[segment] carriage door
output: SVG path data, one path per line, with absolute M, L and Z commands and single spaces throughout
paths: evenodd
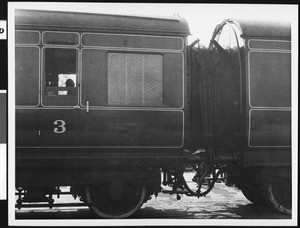
M 82 132 L 85 132 L 81 141 L 84 146 L 105 147 L 180 147 L 183 142 L 183 83 L 183 42 L 181 38 L 173 38 L 117 34 L 86 34 L 82 35 L 82 58 L 81 106 L 85 108 L 80 110 L 82 120 L 85 124 Z
M 291 84 L 291 41 L 275 40 L 251 39 L 247 42 L 249 46 L 248 59 L 249 97 L 248 116 L 249 114 L 249 127 L 248 144 L 252 151 L 259 150 L 259 147 L 269 147 L 274 151 L 276 148 L 291 147 Z M 283 158 L 279 160 L 283 163 Z
M 79 44 L 79 34 L 75 33 L 49 32 L 43 32 L 42 65 L 41 105 L 44 107 L 40 110 L 43 118 L 43 126 L 41 131 L 42 143 L 43 146 L 55 147 L 66 146 L 73 146 L 76 141 L 75 132 L 78 131 L 78 112 L 76 108 L 78 105 L 78 96 L 79 89 L 78 84 L 78 61 L 79 51 L 77 47 Z

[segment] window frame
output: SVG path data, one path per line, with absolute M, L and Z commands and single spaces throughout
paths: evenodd
M 55 45 L 46 45 L 42 47 L 41 55 L 42 61 L 41 88 L 41 105 L 44 107 L 75 107 L 79 105 L 79 86 L 80 78 L 79 80 L 80 74 L 79 76 L 80 51 L 78 47 Z M 72 90 L 76 91 L 76 95 L 58 95 L 50 96 L 45 93 L 50 88 L 47 88 L 46 83 L 46 71 L 45 73 L 46 65 L 46 61 L 45 50 L 47 49 L 62 49 L 75 50 L 76 56 L 76 62 L 75 60 L 76 66 L 75 65 L 76 73 L 76 78 L 75 87 L 59 87 L 57 86 L 50 89 L 53 91 L 67 91 Z M 72 103 L 71 100 L 75 100 L 76 97 L 76 101 L 75 103 L 70 105 L 69 103 Z M 51 102 L 51 100 L 55 100 L 58 102 Z
M 16 44 L 15 49 L 20 48 L 37 48 L 38 50 L 38 93 L 35 95 L 38 97 L 37 102 L 38 100 L 37 104 L 28 105 L 20 104 L 19 104 L 15 101 L 16 102 L 16 106 L 21 107 L 38 107 L 40 105 L 41 101 L 40 90 L 41 92 L 41 74 L 40 76 L 41 68 L 41 60 L 40 62 L 41 56 L 41 50 L 38 46 L 28 45 L 17 45 Z
M 50 46 L 65 47 L 63 46 L 72 47 L 78 47 L 81 43 L 81 35 L 77 32 L 60 31 L 44 31 L 43 33 L 42 31 L 41 39 L 42 45 L 46 46 Z M 65 34 L 72 34 L 77 35 L 78 39 L 78 43 L 76 44 L 58 44 L 44 43 L 44 41 L 45 37 L 44 37 L 46 33 L 50 33 Z
M 15 30 L 15 36 L 17 32 L 28 33 L 37 33 L 38 35 L 38 42 L 36 43 L 28 43 L 22 42 L 24 43 L 17 43 L 15 40 L 15 45 L 16 47 L 21 45 L 24 46 L 22 45 L 31 46 L 36 46 L 40 44 L 41 42 L 42 36 L 40 32 L 41 31 L 33 30 Z
M 253 63 L 251 63 L 252 57 L 251 59 L 251 54 L 260 53 L 275 54 L 273 53 L 280 54 L 286 54 L 291 55 L 291 52 L 287 50 L 287 51 L 276 50 L 260 49 L 250 49 L 248 53 L 248 70 L 247 68 L 248 74 L 249 92 L 249 107 L 252 108 L 291 108 L 291 99 L 290 102 L 290 106 L 285 106 L 275 105 L 277 106 L 271 105 L 266 105 L 265 102 L 267 101 L 263 101 L 264 103 L 264 105 L 258 105 L 257 102 L 253 96 L 252 98 L 253 94 L 252 89 L 255 89 L 251 82 L 251 80 L 253 80 L 255 79 L 253 75 L 251 73 L 251 67 L 253 67 Z
M 80 105 L 82 108 L 112 110 L 137 110 L 165 110 L 184 109 L 185 105 L 185 75 L 186 70 L 184 64 L 185 60 L 184 52 L 180 51 L 172 51 L 152 49 L 151 51 L 145 49 L 141 50 L 134 48 L 111 48 L 89 47 L 82 47 L 80 50 L 81 61 L 80 66 L 81 66 L 80 79 Z M 96 75 L 103 77 L 107 80 L 107 53 L 109 52 L 143 54 L 161 54 L 163 57 L 162 71 L 163 85 L 163 106 L 108 106 L 107 101 L 107 92 L 103 94 L 104 98 L 100 103 L 95 99 L 101 95 L 94 87 L 98 80 L 95 76 Z M 97 71 L 89 72 L 87 61 L 90 57 L 89 51 L 94 52 L 94 54 L 101 56 L 104 64 L 101 64 L 101 72 L 100 69 L 93 69 Z M 169 70 L 172 70 L 174 61 L 178 64 L 174 67 L 176 71 L 172 72 Z M 96 92 L 91 94 L 88 86 L 92 86 L 91 90 Z M 94 81 L 94 85 L 91 85 L 90 81 Z M 168 89 L 167 85 L 168 85 L 174 89 Z M 88 63 L 94 65 L 94 63 Z M 106 82 L 105 87 L 107 88 Z

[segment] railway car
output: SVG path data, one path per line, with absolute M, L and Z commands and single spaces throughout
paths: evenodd
M 227 185 L 233 184 L 240 188 L 248 199 L 254 203 L 267 203 L 280 212 L 291 213 L 291 29 L 289 24 L 226 20 L 218 25 L 207 48 L 196 42 L 188 45 L 187 38 L 190 34 L 187 21 L 180 17 L 164 18 L 30 10 L 15 10 L 15 80 L 16 148 L 16 207 L 20 209 L 30 203 L 45 202 L 50 208 L 55 206 L 53 196 L 62 194 L 60 186 L 71 186 L 69 194 L 77 197 L 95 213 L 104 218 L 126 218 L 133 214 L 152 196 L 161 193 L 193 196 L 199 197 L 208 194 L 221 173 L 225 173 Z M 197 189 L 193 190 L 186 181 L 184 174 L 186 166 L 194 168 Z M 208 185 L 203 183 L 209 174 L 212 178 Z M 170 190 L 163 190 L 162 186 L 170 186 Z

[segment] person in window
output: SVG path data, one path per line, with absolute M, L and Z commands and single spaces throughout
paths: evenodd
M 75 85 L 74 81 L 71 79 L 67 79 L 66 82 L 66 87 L 74 87 Z M 74 92 L 76 91 L 72 90 L 68 90 L 67 93 L 67 95 L 74 95 Z

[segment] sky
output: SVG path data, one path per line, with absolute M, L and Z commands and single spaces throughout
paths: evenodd
M 216 25 L 220 23 L 225 19 L 231 18 L 238 19 L 253 19 L 276 20 L 284 20 L 297 22 L 297 5 L 251 4 L 205 4 L 199 3 L 193 4 L 189 3 L 185 4 L 159 3 L 82 3 L 45 3 L 38 3 L 40 2 L 28 3 L 23 2 L 19 3 L 12 3 L 16 4 L 17 8 L 36 9 L 42 9 L 64 11 L 70 11 L 115 14 L 135 15 L 148 16 L 172 16 L 176 14 L 186 19 L 188 22 L 192 36 L 188 38 L 189 44 L 198 38 L 199 38 L 201 43 L 207 46 Z

